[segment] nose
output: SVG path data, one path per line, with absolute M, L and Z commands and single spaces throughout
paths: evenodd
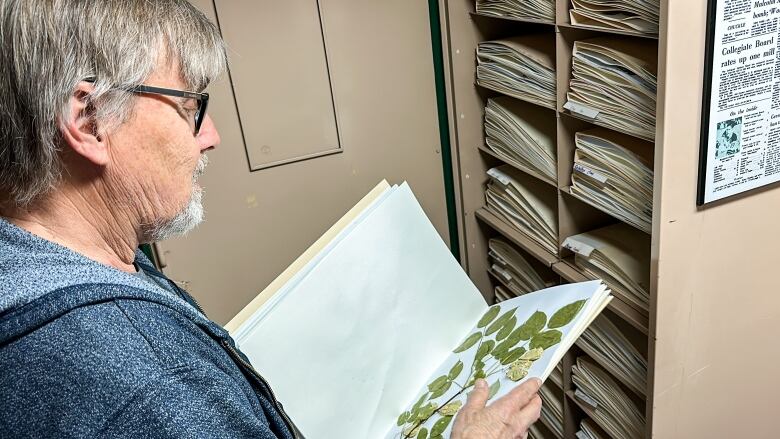
M 214 123 L 209 114 L 206 114 L 196 138 L 200 147 L 200 151 L 204 152 L 216 148 L 221 142 L 220 136 Z

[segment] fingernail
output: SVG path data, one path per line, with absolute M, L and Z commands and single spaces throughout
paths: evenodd
M 541 387 L 543 383 L 541 379 L 537 378 L 534 378 L 534 380 L 535 380 L 537 384 L 537 388 L 540 388 Z
M 487 384 L 485 380 L 480 378 L 476 381 L 475 386 L 480 389 L 483 389 L 487 387 Z

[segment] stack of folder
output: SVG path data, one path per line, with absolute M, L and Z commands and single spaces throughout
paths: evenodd
M 647 386 L 647 361 L 643 356 L 611 321 L 602 314 L 597 317 L 576 343 L 586 353 L 593 359 L 602 363 L 612 365 L 614 369 L 613 373 L 628 387 L 639 395 L 645 395 Z
M 550 375 L 549 378 L 552 382 L 556 384 L 560 389 L 563 389 L 563 374 L 562 365 L 563 364 L 559 363 Z
M 497 97 L 488 100 L 485 110 L 485 139 L 487 147 L 503 160 L 522 170 L 538 177 L 552 184 L 556 184 L 556 146 L 555 142 L 556 120 L 553 114 L 547 114 L 532 106 L 509 97 Z
M 503 296 L 505 290 L 510 296 L 501 298 L 503 300 L 546 288 L 548 286 L 536 271 L 522 255 L 503 239 L 497 238 L 489 240 L 489 259 L 490 265 L 489 272 L 502 283 L 505 288 L 501 294 Z
M 476 0 L 476 13 L 483 15 L 521 20 L 534 20 L 553 23 L 555 19 L 555 0 Z
M 657 80 L 657 46 L 654 42 L 643 39 L 609 38 L 601 37 L 574 42 L 572 69 L 572 77 L 565 107 L 570 112 L 598 124 L 629 134 L 650 140 L 654 139 Z
M 557 197 L 556 190 L 548 185 L 515 169 L 507 164 L 488 170 L 488 174 L 490 178 L 486 192 L 486 201 L 487 209 L 510 225 L 529 239 L 552 254 L 558 254 L 557 233 Z
M 540 389 L 539 394 L 542 400 L 542 405 L 540 418 L 549 428 L 557 438 L 563 438 L 564 431 L 563 426 L 563 409 L 562 390 L 548 384 L 544 384 Z
M 529 35 L 479 43 L 477 50 L 477 84 L 486 88 L 539 105 L 552 109 L 556 109 L 555 44 L 555 33 Z
M 590 408 L 592 418 L 606 433 L 615 438 L 639 438 L 644 437 L 645 429 L 645 417 L 642 411 L 609 374 L 596 364 L 584 357 L 577 357 L 576 364 L 572 366 L 572 378 L 575 388 L 575 397 L 584 405 Z
M 575 433 L 577 439 L 609 439 L 603 435 L 596 425 L 590 420 L 586 418 L 581 421 L 580 426 L 580 430 Z
M 636 309 L 647 312 L 649 307 L 650 257 L 650 249 L 651 239 L 649 235 L 623 223 L 619 223 L 584 233 L 568 237 L 563 241 L 563 247 L 575 252 L 575 265 L 589 277 L 603 279 L 614 295 Z
M 573 25 L 584 27 L 604 29 L 612 29 L 645 34 L 657 34 L 659 26 L 660 4 L 659 0 L 571 0 L 570 19 Z
M 574 162 L 572 176 L 571 194 L 609 214 L 648 233 L 651 231 L 653 207 L 653 182 L 654 174 L 652 168 L 653 145 L 635 138 L 602 128 L 590 130 L 576 133 Z

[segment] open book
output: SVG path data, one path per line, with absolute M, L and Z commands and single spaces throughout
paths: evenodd
M 566 351 L 611 299 L 608 289 L 599 281 L 553 287 L 489 306 L 431 225 L 407 184 L 392 187 L 382 182 L 226 326 L 256 369 L 270 381 L 277 395 L 303 434 L 310 438 L 449 437 L 452 420 L 478 376 L 488 378 L 494 398 L 503 395 L 518 383 L 531 377 L 547 378 Z

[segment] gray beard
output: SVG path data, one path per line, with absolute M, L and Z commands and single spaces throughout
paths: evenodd
M 208 163 L 208 159 L 205 154 L 200 157 L 192 179 L 192 189 L 189 201 L 181 211 L 168 220 L 162 220 L 151 225 L 144 234 L 147 242 L 154 242 L 166 240 L 171 238 L 183 236 L 196 227 L 203 221 L 204 215 L 204 209 L 202 205 L 203 190 L 196 183 L 198 178 L 204 171 Z

